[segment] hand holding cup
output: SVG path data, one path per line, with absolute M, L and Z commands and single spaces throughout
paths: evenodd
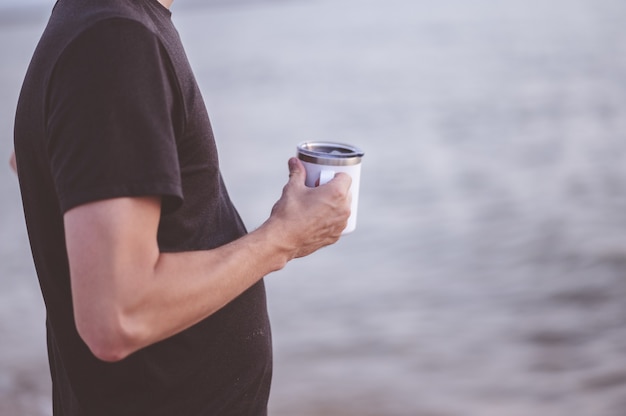
M 342 173 L 338 174 L 324 186 L 313 188 L 305 186 L 305 181 L 307 173 L 302 162 L 294 157 L 289 160 L 290 179 L 283 189 L 282 196 L 274 206 L 269 221 L 275 224 L 280 224 L 281 239 L 288 250 L 293 253 L 291 257 L 303 257 L 325 246 L 335 243 L 340 237 L 346 226 L 350 213 L 351 199 L 350 188 L 352 181 L 348 175 Z

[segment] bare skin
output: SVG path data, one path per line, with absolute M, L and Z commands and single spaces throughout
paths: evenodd
M 156 238 L 160 212 L 160 199 L 155 197 L 110 199 L 82 205 L 67 212 L 64 218 L 76 324 L 80 335 L 97 357 L 106 361 L 117 361 L 140 349 L 184 330 L 220 309 L 264 276 L 283 267 L 292 259 L 305 256 L 338 240 L 350 214 L 349 175 L 339 174 L 327 184 L 317 188 L 307 188 L 304 184 L 306 173 L 301 163 L 295 157 L 289 161 L 290 177 L 268 220 L 255 231 L 229 244 L 213 250 L 175 253 L 159 253 Z
M 169 9 L 173 2 L 173 0 L 158 0 L 163 6 Z
M 16 157 L 14 152 L 12 152 L 9 162 L 11 168 L 14 173 L 17 174 L 17 168 Z

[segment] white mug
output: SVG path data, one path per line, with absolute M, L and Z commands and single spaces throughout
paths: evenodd
M 347 225 L 342 234 L 348 234 L 355 230 L 356 226 L 361 167 L 361 160 L 365 153 L 357 147 L 341 143 L 320 141 L 312 141 L 299 144 L 297 148 L 297 156 L 303 164 L 306 170 L 306 186 L 311 187 L 322 185 L 333 179 L 336 173 L 342 172 L 351 176 L 352 182 L 350 190 L 352 194 L 351 213 Z

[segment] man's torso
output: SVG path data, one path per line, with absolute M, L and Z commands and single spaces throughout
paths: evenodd
M 168 11 L 154 0 L 60 0 L 31 62 L 21 95 L 16 118 L 16 148 L 25 214 L 34 258 L 48 314 L 49 347 L 56 415 L 173 415 L 264 414 L 271 375 L 271 340 L 262 281 L 220 311 L 184 332 L 149 347 L 118 363 L 103 363 L 92 356 L 76 332 L 72 315 L 67 256 L 64 244 L 62 214 L 71 207 L 97 199 L 154 192 L 163 195 L 164 210 L 159 227 L 158 239 L 161 250 L 170 252 L 211 249 L 238 238 L 246 231 L 226 192 L 219 170 L 216 148 L 205 106 Z M 144 71 L 157 85 L 141 88 L 142 76 L 129 82 L 118 102 L 108 96 L 99 101 L 99 78 L 83 80 L 81 70 L 94 72 L 89 63 L 101 60 L 110 65 L 139 39 L 155 47 L 149 58 L 158 55 L 161 72 L 128 61 L 128 74 Z M 117 134 L 117 129 L 136 129 L 141 139 L 130 146 L 124 132 Z M 92 127 L 89 123 L 91 115 L 80 102 L 97 103 Z M 132 112 L 145 105 L 145 114 L 151 114 L 150 104 L 163 115 L 145 121 L 143 109 Z M 110 106 L 113 112 L 110 124 L 100 114 Z M 165 110 L 153 102 L 164 96 Z M 73 117 L 72 106 L 77 107 L 78 121 Z

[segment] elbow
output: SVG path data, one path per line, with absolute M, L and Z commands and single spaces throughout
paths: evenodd
M 103 319 L 100 316 L 98 319 L 80 318 L 76 316 L 76 327 L 79 335 L 94 356 L 100 360 L 106 362 L 117 362 L 122 360 L 137 350 L 135 341 L 136 337 L 128 330 L 128 326 L 123 324 L 124 320 L 118 317 L 110 319 Z
M 10 157 L 9 164 L 11 168 L 12 171 L 16 174 L 17 174 L 17 166 L 16 157 L 14 152 L 13 151 Z
M 103 343 L 91 343 L 87 344 L 92 354 L 98 359 L 104 362 L 112 363 L 121 361 L 131 354 L 130 352 L 122 346 L 118 345 L 114 345 Z

